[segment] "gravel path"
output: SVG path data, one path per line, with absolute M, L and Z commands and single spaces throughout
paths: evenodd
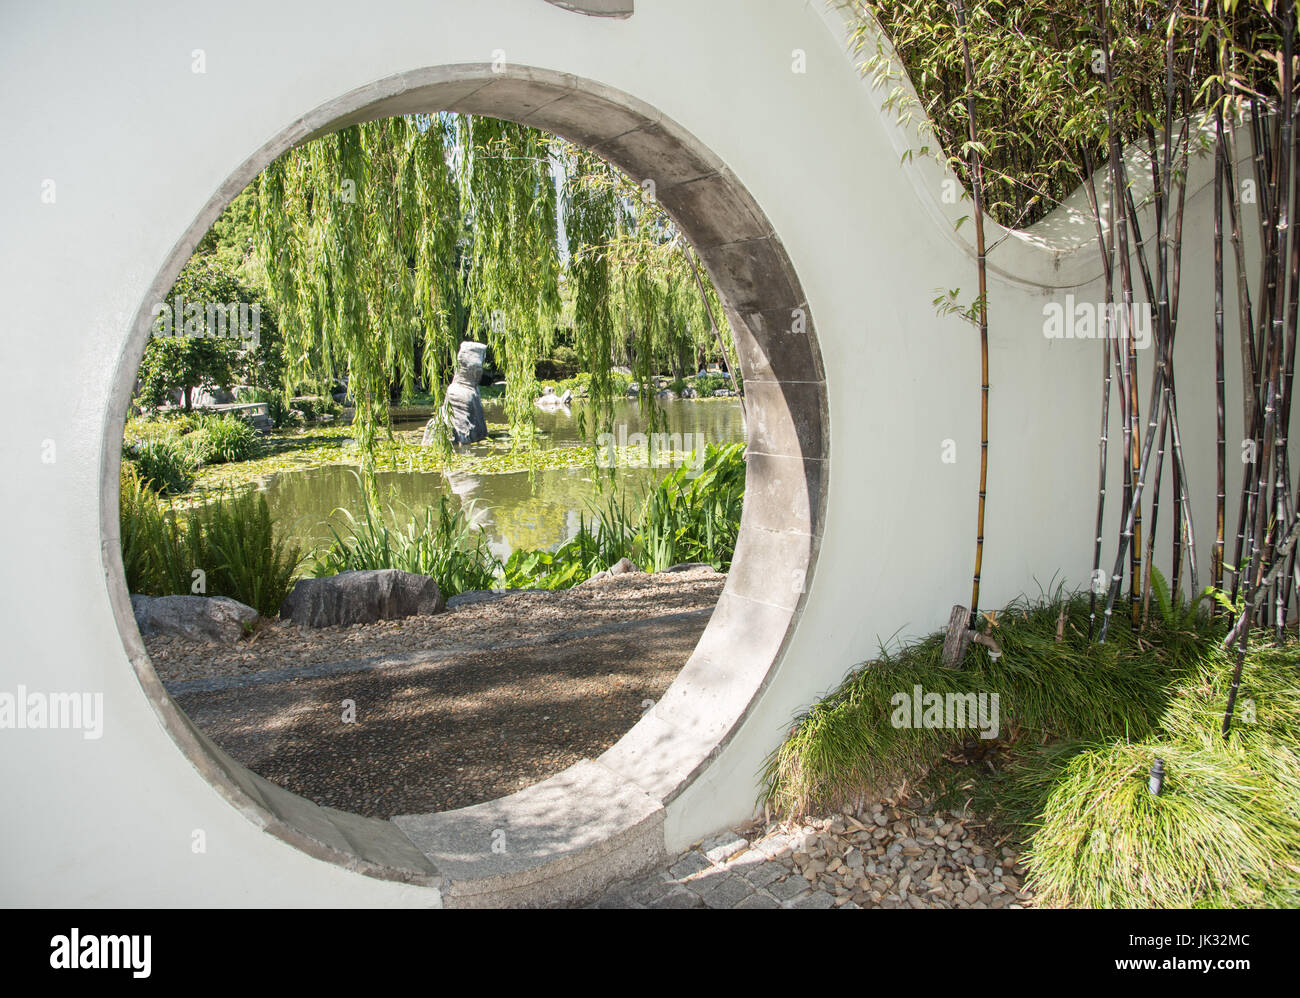
M 512 793 L 610 747 L 667 688 L 694 648 L 726 579 L 706 569 L 666 575 L 630 574 L 562 593 L 523 592 L 425 617 L 344 628 L 305 630 L 285 622 L 271 623 L 248 640 L 226 649 L 163 637 L 146 642 L 155 667 L 187 715 L 229 754 L 260 775 L 315 802 L 375 818 L 453 809 Z
M 541 641 L 572 631 L 715 606 L 726 577 L 706 569 L 658 574 L 631 573 L 558 593 L 523 589 L 500 599 L 456 605 L 448 613 L 339 628 L 302 629 L 285 620 L 263 621 L 254 635 L 226 649 L 169 636 L 146 639 L 146 646 L 157 675 L 165 682 L 237 675 L 282 668 L 306 668 L 324 663 L 365 659 L 386 655 L 399 656 L 415 650 L 456 650 L 468 647 L 491 647 L 523 636 Z
M 1026 890 L 1018 852 L 1006 839 L 993 836 L 975 817 L 958 812 L 935 813 L 885 801 L 866 807 L 856 815 L 834 815 L 797 825 L 757 824 L 720 834 L 687 850 L 666 867 L 638 880 L 614 885 L 591 907 L 604 908 L 1024 908 L 1032 905 L 1032 893 Z

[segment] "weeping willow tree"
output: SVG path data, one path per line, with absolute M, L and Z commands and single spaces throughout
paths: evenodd
M 298 147 L 273 162 L 258 179 L 257 237 L 272 295 L 285 312 L 284 343 L 290 379 L 322 381 L 337 374 L 345 376 L 355 404 L 359 444 L 369 466 L 378 430 L 387 425 L 390 384 L 396 379 L 407 393 L 413 388 L 417 342 L 423 339 L 426 373 L 450 350 L 455 331 L 450 319 L 460 295 L 463 219 L 458 186 L 447 151 L 449 136 L 444 120 L 396 118 L 351 127 Z
M 648 191 L 584 149 L 530 127 L 490 118 L 445 114 L 387 119 L 346 128 L 291 150 L 268 167 L 257 181 L 256 235 L 272 296 L 282 312 L 289 380 L 318 381 L 344 375 L 356 405 L 357 437 L 368 473 L 379 434 L 389 427 L 388 403 L 394 386 L 408 396 L 420 377 L 439 403 L 462 336 L 486 341 L 506 378 L 506 413 L 516 445 L 531 448 L 537 391 L 536 366 L 560 335 L 570 335 L 587 372 L 594 419 L 583 424 L 592 435 L 611 426 L 621 384 L 612 371 L 626 364 L 642 386 L 667 369 L 680 378 L 684 364 L 719 354 L 734 371 L 734 353 L 718 299 L 692 249 Z
M 612 417 L 615 388 L 612 373 L 614 365 L 627 366 L 639 386 L 639 400 L 654 420 L 659 414 L 646 387 L 656 374 L 667 369 L 677 380 L 716 350 L 729 372 L 735 370 L 735 354 L 728 327 L 717 324 L 723 310 L 715 290 L 705 277 L 695 252 L 654 198 L 618 170 L 587 151 L 566 143 L 563 150 L 566 184 L 565 230 L 572 251 L 566 275 L 573 305 L 573 326 L 583 364 L 591 372 L 592 396 L 598 401 L 597 426 L 607 426 Z

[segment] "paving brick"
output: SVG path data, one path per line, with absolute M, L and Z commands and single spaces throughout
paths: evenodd
M 707 869 L 712 865 L 700 852 L 692 851 L 686 854 L 670 867 L 668 872 L 674 879 L 681 880 Z
M 790 907 L 804 909 L 828 909 L 834 907 L 834 897 L 826 892 L 820 890 L 810 894 L 797 896 L 787 905 Z
M 755 887 L 744 878 L 735 873 L 722 873 L 711 877 L 707 877 L 695 882 L 695 887 L 707 907 L 725 909 L 735 907 L 740 901 L 754 893 Z
M 703 903 L 697 895 L 687 889 L 677 889 L 650 904 L 649 907 L 654 908 L 681 909 L 702 907 Z
M 667 879 L 660 873 L 654 877 L 640 881 L 626 888 L 626 894 L 633 900 L 642 904 L 648 904 L 662 897 L 674 889 L 676 885 L 674 881 Z
M 812 884 L 800 875 L 793 874 L 783 881 L 770 884 L 767 888 L 770 893 L 779 900 L 788 900 L 805 891 L 811 890 Z
M 772 909 L 781 907 L 780 903 L 764 892 L 759 891 L 750 895 L 734 906 L 737 909 Z
M 618 890 L 608 892 L 596 903 L 596 907 L 602 909 L 642 908 L 642 904 L 634 900 L 627 894 Z
M 743 875 L 756 887 L 765 887 L 786 875 L 790 871 L 780 863 L 775 861 L 769 861 L 743 869 Z

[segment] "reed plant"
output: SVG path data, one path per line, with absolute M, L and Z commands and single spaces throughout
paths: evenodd
M 334 512 L 343 529 L 331 523 L 332 542 L 315 554 L 310 574 L 319 577 L 350 570 L 393 569 L 434 577 L 444 598 L 466 591 L 492 588 L 502 567 L 499 560 L 491 553 L 485 532 L 471 523 L 471 515 L 442 495 L 436 505 L 426 507 L 420 515 L 391 504 L 387 509 L 387 518 L 372 502 L 366 501 L 360 518 L 341 508 Z M 401 529 L 392 524 L 405 522 Z

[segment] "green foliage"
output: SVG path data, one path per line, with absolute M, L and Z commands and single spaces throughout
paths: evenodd
M 194 479 L 194 460 L 187 449 L 169 437 L 158 437 L 128 445 L 124 450 L 124 455 L 133 461 L 141 482 L 156 492 L 173 495 L 188 491 Z
M 184 409 L 191 409 L 195 391 L 228 390 L 240 377 L 256 381 L 276 376 L 282 368 L 275 313 L 257 291 L 208 257 L 196 256 L 186 265 L 162 304 L 170 308 L 178 301 L 202 307 L 239 303 L 260 306 L 259 325 L 260 346 L 254 351 L 251 342 L 227 336 L 191 335 L 163 335 L 162 319 L 158 318 L 139 370 L 141 386 L 137 399 L 142 406 L 155 407 L 168 403 L 173 392 L 182 392 Z M 176 321 L 199 321 L 185 314 Z M 201 321 L 206 324 L 206 312 Z
M 1106 77 L 1096 5 L 1064 5 L 1053 0 L 966 0 L 967 39 L 976 75 L 974 97 L 988 213 L 1006 227 L 1024 227 L 1041 218 L 1083 182 L 1085 165 L 1105 164 L 1108 152 Z M 920 154 L 942 155 L 968 187 L 969 146 L 964 63 L 954 4 L 949 0 L 854 0 L 854 48 L 862 59 L 861 68 L 885 94 L 885 104 L 902 122 L 916 127 Z M 1106 5 L 1112 48 L 1110 79 L 1121 143 L 1150 138 L 1155 109 L 1164 107 L 1164 56 L 1170 6 L 1158 0 L 1127 0 Z M 1198 26 L 1185 16 L 1177 24 L 1174 47 L 1180 64 L 1198 41 Z M 904 84 L 899 62 L 918 94 L 913 99 Z M 1196 86 L 1206 78 L 1203 58 Z
M 1047 767 L 1043 774 L 1050 789 L 1025 859 L 1041 904 L 1089 907 L 1229 908 L 1273 906 L 1294 908 L 1300 899 L 1300 823 L 1292 791 L 1300 774 L 1294 747 L 1252 745 L 1248 750 L 1234 750 L 1215 740 L 1195 745 L 1184 741 L 1153 740 L 1136 743 L 1116 742 L 1080 750 L 1059 768 Z M 1158 756 L 1167 773 L 1160 796 L 1149 794 L 1148 771 Z M 1280 782 L 1270 768 L 1285 766 L 1291 786 Z
M 238 275 L 246 284 L 256 287 L 263 283 L 256 251 L 255 235 L 256 189 L 251 184 L 230 203 L 195 248 L 195 257 L 205 257 L 224 270 Z
M 281 386 L 266 388 L 256 387 L 241 393 L 240 401 L 267 403 L 268 417 L 276 429 L 292 428 L 300 424 L 300 420 L 293 414 L 285 392 Z
M 700 397 L 708 397 L 713 395 L 714 391 L 722 389 L 728 389 L 732 387 L 730 380 L 720 374 L 705 374 L 694 379 L 693 384 Z
M 621 396 L 612 366 L 628 362 L 643 379 L 659 369 L 694 370 L 698 355 L 714 357 L 719 337 L 708 316 L 715 316 L 724 343 L 729 335 L 720 305 L 694 254 L 650 194 L 598 158 L 534 128 L 490 118 L 441 114 L 390 119 L 353 126 L 294 149 L 270 165 L 257 182 L 256 240 L 284 326 L 286 355 L 295 359 L 291 376 L 313 381 L 346 373 L 356 406 L 357 440 L 368 462 L 386 422 L 390 388 L 410 399 L 418 373 L 439 406 L 462 337 L 482 339 L 505 380 L 505 409 L 515 440 L 531 446 L 539 362 L 545 375 L 558 376 L 583 367 L 592 372 L 584 386 L 599 405 L 591 433 L 612 421 L 612 400 Z
M 332 398 L 322 398 L 305 396 L 292 401 L 292 406 L 302 413 L 304 419 L 310 421 L 319 419 L 324 414 L 335 414 L 342 409 Z
M 275 617 L 290 589 L 302 559 L 299 547 L 288 543 L 275 531 L 265 494 L 249 490 L 235 494 L 228 494 L 189 513 L 185 530 L 191 539 L 202 537 L 202 557 L 199 565 L 207 572 L 207 594 L 228 596 L 255 608 L 262 616 Z
M 449 597 L 465 591 L 492 588 L 501 565 L 489 550 L 486 535 L 481 529 L 473 527 L 466 512 L 442 495 L 436 507 L 426 507 L 422 517 L 405 515 L 405 528 L 401 530 L 389 525 L 380 512 L 367 503 L 361 521 L 346 510 L 336 510 L 345 523 L 345 533 L 330 525 L 334 541 L 316 556 L 310 573 L 317 577 L 333 575 L 343 571 L 369 569 L 395 569 L 435 578 L 443 597 Z M 399 520 L 398 511 L 389 506 L 388 520 Z
M 302 558 L 298 548 L 287 544 L 274 530 L 265 496 L 255 491 L 224 495 L 215 501 L 182 513 L 164 504 L 131 468 L 123 468 L 120 495 L 120 525 L 124 568 L 129 592 L 156 596 L 193 594 L 194 570 L 203 570 L 205 595 L 224 595 L 253 607 L 264 617 L 277 615 Z
M 183 393 L 183 407 L 188 410 L 192 407 L 195 392 L 199 390 L 229 389 L 235 378 L 236 348 L 231 340 L 179 336 L 160 339 L 151 339 L 141 364 L 139 375 L 141 384 L 138 400 L 143 406 L 156 407 L 170 403 L 173 391 Z
M 813 807 L 842 805 L 859 795 L 926 778 L 941 796 L 992 816 L 1028 836 L 1030 883 L 1042 903 L 1090 906 L 1295 906 L 1300 893 L 1300 644 L 1254 648 L 1239 699 L 1245 716 L 1227 743 L 1218 732 L 1233 662 L 1219 645 L 1225 625 L 1170 603 L 1160 609 L 1144 632 L 1117 629 L 1106 646 L 1087 640 L 1088 597 L 1055 598 L 1014 604 L 996 615 L 997 626 L 988 628 L 1003 650 L 996 660 L 974 645 L 962 670 L 942 668 L 942 632 L 867 664 L 805 714 L 766 765 L 766 797 L 776 808 L 798 814 Z M 939 728 L 893 727 L 890 698 L 919 684 L 926 693 L 999 693 L 1001 768 L 976 771 L 942 761 L 963 748 L 966 733 Z M 1158 755 L 1168 771 L 1163 794 L 1153 798 L 1146 789 L 1148 769 Z
M 233 414 L 205 417 L 200 429 L 184 438 L 186 444 L 197 461 L 206 464 L 217 464 L 252 460 L 262 455 L 263 447 L 260 435 L 247 421 Z
M 737 443 L 722 447 L 708 446 L 699 470 L 683 465 L 666 476 L 649 495 L 642 510 L 638 535 L 641 551 L 640 562 L 646 571 L 659 571 L 679 563 L 706 562 L 722 573 L 729 570 L 737 541 L 745 487 L 744 445 Z
M 708 447 L 698 470 L 684 464 L 663 478 L 635 509 L 623 498 L 610 497 L 604 505 L 581 517 L 578 533 L 552 552 L 515 550 L 503 567 L 507 587 L 561 589 L 580 583 L 625 557 L 644 571 L 656 572 L 680 563 L 703 562 L 723 572 L 729 569 L 737 540 L 744 493 L 745 469 L 743 444 Z
M 189 546 L 189 539 L 168 507 L 160 500 L 156 491 L 140 477 L 134 466 L 124 463 L 120 479 L 120 534 L 124 572 L 129 592 L 155 596 L 190 593 L 192 568 L 200 562 L 201 556 Z
M 1151 589 L 1154 594 L 1157 618 L 1155 624 L 1166 636 L 1166 640 L 1176 640 L 1181 637 L 1195 640 L 1203 626 L 1201 603 L 1212 599 L 1217 603 L 1221 600 L 1226 602 L 1226 598 L 1211 587 L 1205 588 L 1199 599 L 1190 601 L 1185 605 L 1177 605 L 1164 576 L 1156 566 L 1151 566 Z
M 580 514 L 579 529 L 575 536 L 562 544 L 553 552 L 517 550 L 512 553 L 503 567 L 506 588 L 524 588 L 565 589 L 584 581 L 626 557 L 635 562 L 639 553 L 636 527 L 625 501 L 611 496 L 604 506 L 592 509 L 590 517 Z
M 1169 682 L 1188 673 L 1189 663 L 1139 651 L 1127 633 L 1103 646 L 1087 640 L 1087 599 L 1074 597 L 1067 602 L 1015 603 L 997 614 L 998 627 L 992 631 L 1003 652 L 995 662 L 981 646 L 972 646 L 964 669 L 953 670 L 942 667 L 943 631 L 894 653 L 885 652 L 849 676 L 840 688 L 817 703 L 797 724 L 797 731 L 768 762 L 771 801 L 783 809 L 802 812 L 813 803 L 841 803 L 861 791 L 880 792 L 902 778 L 915 778 L 947 749 L 961 744 L 962 733 L 940 728 L 895 728 L 890 722 L 890 697 L 919 683 L 927 693 L 998 692 L 1004 731 L 1011 725 L 1039 740 L 1143 735 L 1153 729 L 1169 700 Z M 1055 641 L 1061 607 L 1066 609 L 1066 640 Z M 1213 642 L 1202 636 L 1202 648 Z
M 459 248 L 463 231 L 460 199 L 448 153 L 455 138 L 443 115 L 432 118 L 395 118 L 353 126 L 290 151 L 272 163 L 258 179 L 256 233 L 269 284 L 279 306 L 293 379 L 311 382 L 346 374 L 356 409 L 357 436 L 364 454 L 372 454 L 379 429 L 386 425 L 390 383 L 397 381 L 405 395 L 413 392 L 417 344 L 422 341 L 426 383 L 441 386 L 443 370 L 453 362 L 460 329 L 456 320 L 463 283 Z

